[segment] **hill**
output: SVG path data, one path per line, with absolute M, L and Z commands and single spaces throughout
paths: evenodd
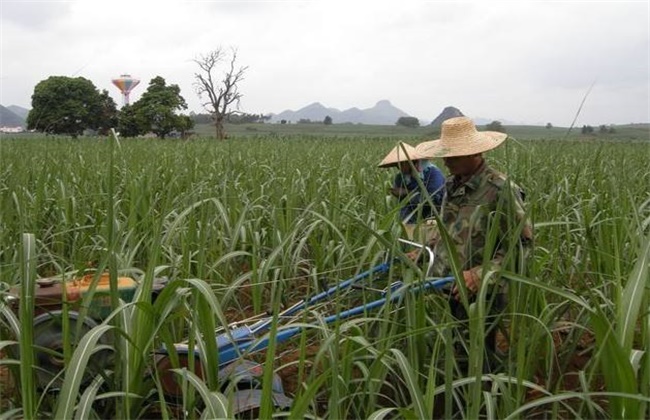
M 28 114 L 30 110 L 16 105 L 11 105 L 6 108 L 8 109 L 26 121 L 27 117 Z
M 271 122 L 279 122 L 283 120 L 292 123 L 296 123 L 302 120 L 309 120 L 313 122 L 319 122 L 324 120 L 326 116 L 330 116 L 335 124 L 346 123 L 363 124 L 386 125 L 394 125 L 399 118 L 409 116 L 407 113 L 394 106 L 387 100 L 380 100 L 376 105 L 370 108 L 362 109 L 355 107 L 342 111 L 335 108 L 326 107 L 317 101 L 296 111 L 290 110 L 286 110 L 278 114 L 272 115 Z
M 0 105 L 0 126 L 5 127 L 25 127 L 25 119 L 21 117 L 4 106 Z
M 446 106 L 443 110 L 436 118 L 434 118 L 430 125 L 436 127 L 440 127 L 442 123 L 446 120 L 450 118 L 460 117 L 465 115 L 457 108 L 452 106 Z

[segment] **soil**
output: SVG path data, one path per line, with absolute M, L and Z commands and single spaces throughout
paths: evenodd
M 12 374 L 8 366 L 6 365 L 0 365 L 0 412 L 3 412 L 9 408 L 9 403 L 11 399 L 15 397 L 17 391 L 16 387 L 16 383 Z M 3 359 L 7 356 L 2 352 L 0 352 L 0 359 Z
M 595 340 L 593 334 L 589 332 L 582 333 L 576 343 L 568 328 L 560 327 L 554 330 L 552 334 L 555 363 L 552 370 L 545 369 L 541 367 L 534 373 L 532 381 L 541 387 L 554 393 L 575 391 L 579 392 L 584 390 L 580 380 L 580 373 L 590 368 Z M 600 375 L 595 375 L 589 384 L 589 391 L 594 392 L 606 391 L 604 378 Z M 531 401 L 547 396 L 536 390 L 528 390 L 525 401 Z M 606 410 L 608 402 L 604 396 L 599 399 L 595 399 L 596 403 Z M 528 418 L 535 418 L 535 412 L 530 412 Z M 577 407 L 581 402 L 576 399 L 574 403 Z M 566 413 L 568 418 L 572 417 L 570 413 Z M 566 351 L 570 349 L 570 354 Z

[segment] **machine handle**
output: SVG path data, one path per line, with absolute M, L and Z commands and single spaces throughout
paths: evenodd
M 405 244 L 415 247 L 420 248 L 426 251 L 428 255 L 428 263 L 425 278 L 429 278 L 431 275 L 431 270 L 432 270 L 435 258 L 435 255 L 432 249 L 425 245 L 405 239 L 399 238 L 398 241 Z

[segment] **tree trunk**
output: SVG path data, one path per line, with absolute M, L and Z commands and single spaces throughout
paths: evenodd
M 217 118 L 215 122 L 216 134 L 216 138 L 219 140 L 224 140 L 226 137 L 225 129 L 224 128 L 223 119 L 222 119 Z

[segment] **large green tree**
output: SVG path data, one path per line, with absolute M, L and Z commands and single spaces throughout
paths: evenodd
M 106 130 L 114 125 L 117 111 L 115 104 L 106 91 L 100 93 L 91 81 L 82 77 L 51 76 L 37 84 L 32 95 L 32 108 L 27 118 L 27 128 L 50 134 L 65 134 L 76 137 L 82 134 L 85 129 Z
M 173 84 L 168 85 L 163 77 L 158 76 L 151 80 L 148 87 L 139 100 L 128 107 L 124 107 L 120 116 L 119 129 L 121 134 L 126 137 L 153 132 L 157 137 L 164 138 L 174 131 L 185 132 L 193 127 L 193 122 L 190 117 L 176 113 L 187 108 L 186 100 L 180 95 L 179 85 Z

